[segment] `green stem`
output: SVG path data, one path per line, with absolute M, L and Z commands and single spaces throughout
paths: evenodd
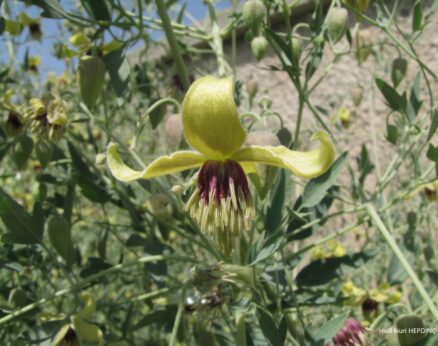
M 160 16 L 165 33 L 172 52 L 172 55 L 175 62 L 179 77 L 183 86 L 184 90 L 188 90 L 190 85 L 190 81 L 180 49 L 175 37 L 171 23 L 168 15 L 167 10 L 162 0 L 155 0 L 159 16 Z
M 180 325 L 184 310 L 185 305 L 186 293 L 187 285 L 184 285 L 182 289 L 181 295 L 179 303 L 178 308 L 173 327 L 171 337 L 169 342 L 169 346 L 173 346 L 176 345 L 177 341 L 177 333 Z
M 366 208 L 369 214 L 375 225 L 380 231 L 396 256 L 410 277 L 427 306 L 434 317 L 438 322 L 438 310 L 437 308 L 428 294 L 425 288 L 414 271 L 398 246 L 395 240 L 387 228 L 384 224 L 374 208 L 371 204 L 367 204 Z
M 174 260 L 187 262 L 198 263 L 193 259 L 188 257 L 178 256 L 172 256 L 157 255 L 153 256 L 145 256 L 134 261 L 118 264 L 97 273 L 89 276 L 83 280 L 63 290 L 58 291 L 51 297 L 41 299 L 35 302 L 17 310 L 10 314 L 0 318 L 0 325 L 15 319 L 27 312 L 32 310 L 44 304 L 52 301 L 59 297 L 67 295 L 68 293 L 77 291 L 88 284 L 95 280 L 116 272 L 120 271 L 130 266 L 152 262 Z

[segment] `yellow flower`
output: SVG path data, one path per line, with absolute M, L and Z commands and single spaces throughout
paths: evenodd
M 307 152 L 292 151 L 283 146 L 252 146 L 242 147 L 246 137 L 246 132 L 240 122 L 234 99 L 233 82 L 231 78 L 216 78 L 212 76 L 205 76 L 192 84 L 185 97 L 182 107 L 183 132 L 188 143 L 197 151 L 178 151 L 169 156 L 163 156 L 153 161 L 142 171 L 137 171 L 130 168 L 121 160 L 114 143 L 109 143 L 107 161 L 112 174 L 121 181 L 130 181 L 140 179 L 148 179 L 189 169 L 201 167 L 198 176 L 198 186 L 188 202 L 186 208 L 197 222 L 201 230 L 209 235 L 226 254 L 230 254 L 235 239 L 241 230 L 248 229 L 255 214 L 246 174 L 257 172 L 256 163 L 265 164 L 287 169 L 300 177 L 313 178 L 325 172 L 332 164 L 335 153 L 327 133 L 318 130 L 312 137 L 320 141 L 320 145 L 317 149 Z

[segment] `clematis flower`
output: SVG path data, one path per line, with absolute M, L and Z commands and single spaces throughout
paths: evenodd
M 246 137 L 246 132 L 240 123 L 234 99 L 233 82 L 231 78 L 218 78 L 206 76 L 192 83 L 185 97 L 182 107 L 183 132 L 187 141 L 195 151 L 178 151 L 169 156 L 163 156 L 153 161 L 142 171 L 133 170 L 123 163 L 119 155 L 115 144 L 109 143 L 107 161 L 112 174 L 121 181 L 131 181 L 139 179 L 149 179 L 190 169 L 201 167 L 198 176 L 197 188 L 187 202 L 186 209 L 200 227 L 201 231 L 208 235 L 227 256 L 231 253 L 235 239 L 241 231 L 249 229 L 255 212 L 246 174 L 257 172 L 256 163 L 284 168 L 303 178 L 313 178 L 325 172 L 333 162 L 334 150 L 327 133 L 318 130 L 312 138 L 320 141 L 320 146 L 312 151 L 306 152 L 293 151 L 283 146 L 259 146 L 255 145 L 243 147 Z

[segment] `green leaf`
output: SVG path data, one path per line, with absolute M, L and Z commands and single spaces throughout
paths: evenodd
M 130 331 L 133 332 L 144 327 L 151 325 L 159 325 L 156 327 L 163 327 L 167 329 L 167 330 L 171 330 L 175 317 L 177 310 L 177 305 L 167 305 L 164 309 L 160 310 L 156 310 L 148 314 L 144 317 L 136 324 L 134 325 Z
M 99 272 L 110 268 L 112 265 L 104 261 L 97 257 L 89 257 L 88 261 L 84 268 L 80 273 L 81 278 L 85 278 L 91 275 L 96 274 Z
M 63 18 L 68 16 L 64 11 L 62 7 L 58 1 L 54 0 L 23 0 L 27 3 L 35 5 L 43 9 L 43 12 L 41 12 L 41 16 L 47 18 L 51 18 L 58 19 Z
M 427 158 L 432 161 L 435 162 L 436 168 L 436 172 L 438 175 L 438 146 L 434 146 L 431 142 L 429 145 L 429 147 L 427 153 Z
M 250 265 L 254 265 L 266 259 L 271 257 L 280 247 L 283 240 L 283 236 L 278 236 L 274 239 L 275 238 L 269 238 L 267 242 L 263 248 L 257 255 L 256 259 Z
M 360 173 L 361 173 L 359 179 L 360 184 L 363 185 L 368 174 L 372 172 L 375 166 L 374 165 L 371 161 L 365 144 L 364 146 L 363 144 L 361 152 L 360 157 L 356 159 Z
M 415 31 L 419 31 L 422 29 L 423 23 L 423 5 L 422 0 L 417 0 L 417 1 L 414 6 L 413 16 L 412 25 L 412 30 Z
M 429 271 L 431 270 L 427 271 L 427 273 L 429 276 L 429 277 L 434 284 L 438 287 L 438 274 L 437 272 Z
M 98 1 L 94 0 L 83 0 L 82 3 L 84 7 L 93 19 L 97 20 L 98 21 L 104 21 L 111 22 L 111 15 L 110 11 L 108 7 L 107 1 L 102 0 Z
M 29 159 L 33 149 L 33 141 L 30 137 L 26 135 L 21 135 L 23 136 L 20 136 L 15 144 L 14 149 L 14 153 L 13 158 L 16 165 L 19 170 L 22 170 L 26 166 L 28 159 Z
M 392 255 L 391 258 L 387 271 L 387 278 L 390 285 L 396 285 L 401 284 L 407 279 L 408 275 L 406 271 L 397 257 L 398 256 Z M 403 244 L 399 244 L 399 245 L 403 251 L 409 261 L 410 262 L 412 255 L 412 253 L 408 251 L 404 245 Z
M 265 226 L 267 234 L 271 234 L 277 230 L 281 223 L 282 219 L 282 211 L 285 199 L 285 191 L 286 181 L 285 174 L 284 170 L 280 170 L 276 185 L 275 186 L 272 193 L 272 197 L 270 205 L 267 210 L 265 222 Z
M 271 314 L 261 307 L 257 307 L 257 315 L 260 327 L 264 336 L 269 342 L 273 346 L 283 346 L 283 343 L 281 343 L 281 338 L 278 331 L 276 324 Z
M 4 32 L 6 27 L 6 23 L 4 18 L 2 17 L 0 17 L 0 34 L 1 36 Z
M 301 208 L 301 203 L 302 197 L 298 198 L 289 216 L 289 222 L 287 230 L 288 238 L 290 240 L 301 240 L 311 236 L 311 235 L 328 220 L 323 218 L 327 213 L 339 191 L 339 187 L 335 185 L 328 189 L 325 196 L 316 206 L 309 208 Z M 315 219 L 319 219 L 321 221 L 303 229 L 301 228 Z
M 407 109 L 407 114 L 410 120 L 414 120 L 422 106 L 423 102 L 420 97 L 421 89 L 421 75 L 422 74 L 418 73 L 415 79 L 413 87 L 412 86 L 409 102 Z
M 319 344 L 324 345 L 332 341 L 332 339 L 343 326 L 348 317 L 351 312 L 347 312 L 334 318 L 326 323 L 322 326 L 312 333 L 312 335 L 315 341 L 319 346 Z
M 387 124 L 387 133 L 386 137 L 387 139 L 390 143 L 395 145 L 397 142 L 399 136 L 398 132 L 398 128 L 394 125 L 390 124 Z
M 328 189 L 333 186 L 341 170 L 347 161 L 348 152 L 344 152 L 333 164 L 327 172 L 320 176 L 309 181 L 306 186 L 303 193 L 302 198 L 302 207 L 307 208 L 312 207 L 316 205 L 322 201 L 326 194 Z
M 438 109 L 436 108 L 434 108 L 431 113 L 431 116 L 432 120 L 431 124 L 427 138 L 427 142 L 430 141 L 430 140 L 434 135 L 435 134 L 438 127 Z
M 153 109 L 149 114 L 149 120 L 153 129 L 156 129 L 160 123 L 161 123 L 164 118 L 166 114 L 166 106 L 167 105 L 163 104 Z M 152 100 L 151 104 L 155 104 L 154 103 L 159 100 Z
M 70 142 L 68 142 L 68 147 L 72 161 L 74 169 L 74 174 L 81 189 L 81 193 L 87 198 L 93 202 L 100 203 L 105 203 L 109 201 L 110 197 L 106 187 L 100 176 L 92 172 L 83 158 L 81 154 L 74 145 Z
M 47 223 L 47 230 L 49 238 L 51 244 L 57 252 L 65 261 L 69 262 L 71 256 L 73 252 L 71 240 L 71 229 L 70 224 L 64 217 L 56 215 L 52 215 L 49 219 Z
M 41 227 L 39 226 L 41 218 L 39 210 L 35 213 L 35 219 L 19 204 L 12 198 L 0 187 L 0 217 L 9 231 L 4 236 L 4 241 L 21 244 L 35 244 L 41 242 L 42 236 Z M 35 208 L 39 209 L 39 207 Z
M 335 279 L 340 278 L 355 269 L 361 266 L 374 256 L 374 253 L 368 251 L 365 251 L 354 254 L 347 255 L 340 257 L 335 257 L 313 261 L 299 272 L 296 278 L 296 282 L 298 286 L 317 286 L 326 284 Z
M 129 66 L 125 58 L 125 46 L 118 49 L 113 51 L 112 51 L 103 57 L 105 63 L 106 69 L 109 73 L 111 81 L 111 84 L 116 94 L 119 99 L 119 104 L 123 104 L 123 101 L 128 97 L 129 89 L 129 73 L 130 71 Z
M 397 111 L 404 112 L 404 111 L 406 107 L 406 100 L 400 95 L 397 92 L 394 88 L 380 78 L 376 78 L 375 81 L 379 89 L 386 100 L 389 107 L 394 110 Z

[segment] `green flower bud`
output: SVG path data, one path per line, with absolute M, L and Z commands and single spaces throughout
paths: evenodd
M 344 0 L 345 3 L 352 8 L 360 12 L 365 12 L 368 8 L 370 4 L 371 0 Z
M 45 168 L 47 165 L 51 160 L 53 153 L 53 149 L 54 151 L 53 144 L 48 140 L 44 139 L 40 139 L 36 142 L 35 147 L 35 152 L 36 156 L 40 163 L 42 168 Z
M 251 42 L 251 49 L 253 53 L 257 60 L 258 61 L 259 61 L 265 56 L 268 46 L 268 42 L 264 36 L 260 36 L 253 38 Z
M 258 83 L 253 79 L 249 79 L 246 83 L 246 89 L 250 98 L 254 98 L 256 95 L 258 91 Z
M 299 37 L 294 36 L 291 41 L 292 43 L 292 47 L 293 59 L 298 63 L 302 52 L 303 46 L 303 42 L 301 38 Z
M 424 327 L 422 319 L 415 315 L 404 315 L 399 317 L 396 322 L 396 326 L 398 330 L 402 330 L 405 332 L 397 333 L 400 346 L 409 346 L 413 345 L 420 340 L 426 336 L 421 331 Z
M 98 153 L 95 158 L 95 162 L 96 166 L 100 167 L 101 166 L 105 165 L 106 158 L 106 154 L 104 153 Z
M 292 135 L 290 131 L 285 127 L 283 127 L 277 132 L 277 136 L 279 140 L 281 145 L 288 147 L 292 141 Z
M 47 228 L 49 239 L 51 244 L 62 258 L 63 258 L 67 261 L 69 260 L 72 248 L 71 241 L 71 234 L 70 225 L 68 221 L 61 216 L 55 215 L 51 216 L 47 222 Z
M 338 116 L 340 120 L 342 125 L 344 128 L 348 128 L 350 125 L 350 117 L 351 113 L 349 109 L 345 107 L 341 107 L 338 112 Z
M 25 135 L 19 137 L 14 147 L 13 158 L 15 163 L 18 170 L 22 170 L 26 165 L 29 158 L 32 152 L 33 146 L 33 142 L 31 138 Z
M 267 11 L 263 1 L 259 0 L 249 0 L 242 6 L 242 18 L 245 23 L 252 29 L 254 33 L 257 33 L 260 26 L 263 22 L 266 16 Z
M 161 219 L 167 219 L 171 216 L 172 212 L 172 206 L 170 202 L 168 197 L 164 194 L 160 193 L 156 193 L 158 194 L 155 194 L 148 200 L 147 205 L 148 209 L 156 218 Z
M 105 73 L 105 65 L 103 61 L 99 57 L 93 56 L 84 56 L 81 57 L 78 69 L 77 76 L 80 93 L 82 100 L 88 108 L 91 108 L 95 105 L 101 94 L 104 83 Z
M 336 8 L 338 7 L 332 9 L 328 15 L 328 32 L 329 38 L 334 42 L 332 43 L 336 43 L 341 39 L 345 33 L 347 29 L 348 21 L 348 11 L 343 8 Z
M 368 30 L 357 30 L 354 36 L 353 41 L 353 45 L 356 50 L 356 58 L 358 62 L 360 66 L 367 58 L 371 52 L 372 50 L 372 36 L 370 31 Z
M 394 87 L 397 87 L 401 81 L 402 81 L 406 74 L 407 70 L 407 60 L 406 60 L 402 58 L 398 58 L 393 61 L 392 65 L 391 76 L 392 82 Z

